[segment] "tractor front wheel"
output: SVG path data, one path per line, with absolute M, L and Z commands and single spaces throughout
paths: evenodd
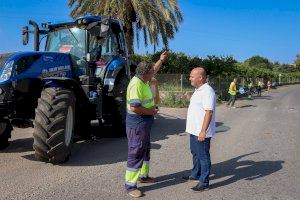
M 75 101 L 76 101 L 74 93 L 70 90 L 61 88 L 47 88 L 42 91 L 41 96 L 38 101 L 38 105 L 36 109 L 36 113 L 34 123 L 34 142 L 33 147 L 35 151 L 35 156 L 38 160 L 52 163 L 57 164 L 66 161 L 70 155 L 73 142 L 74 129 L 75 117 Z

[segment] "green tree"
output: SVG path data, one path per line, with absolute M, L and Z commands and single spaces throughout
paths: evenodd
M 300 54 L 297 54 L 296 57 L 296 59 L 294 63 L 297 69 L 297 71 L 300 71 Z
M 286 72 L 287 73 L 291 72 L 295 72 L 299 71 L 299 68 L 298 70 L 296 65 L 286 64 L 282 64 L 281 67 L 281 72 Z
M 249 65 L 250 67 L 261 68 L 272 69 L 273 67 L 273 66 L 272 62 L 271 62 L 266 58 L 259 56 L 254 56 L 250 58 L 246 60 L 245 59 L 245 63 Z
M 178 31 L 178 25 L 183 22 L 183 17 L 178 5 L 177 0 L 69 0 L 69 5 L 72 9 L 71 13 L 71 17 L 78 17 L 86 14 L 103 15 L 108 15 L 123 20 L 127 29 L 126 37 L 129 51 L 130 53 L 134 53 L 133 42 L 135 37 L 139 45 L 139 36 L 142 31 L 144 39 L 145 46 L 147 46 L 149 41 L 154 45 L 154 49 L 159 43 L 159 38 L 161 38 L 163 43 L 167 48 L 168 44 L 168 40 L 174 38 L 174 33 Z
M 207 58 L 203 59 L 202 64 L 207 72 L 208 75 L 216 76 L 217 75 L 224 75 L 226 76 L 230 74 L 234 71 L 234 67 L 237 62 L 233 57 L 223 57 L 211 56 L 207 56 Z

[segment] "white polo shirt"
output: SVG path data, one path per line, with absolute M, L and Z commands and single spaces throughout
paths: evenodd
M 206 137 L 214 137 L 216 128 L 215 123 L 215 116 L 216 100 L 216 96 L 214 91 L 212 87 L 207 83 L 204 83 L 200 88 L 196 89 L 192 96 L 190 100 L 190 102 L 187 115 L 186 128 L 186 132 L 194 135 L 197 136 L 200 134 L 202 127 L 206 110 L 212 110 L 213 112 L 212 118 L 209 126 L 206 132 Z

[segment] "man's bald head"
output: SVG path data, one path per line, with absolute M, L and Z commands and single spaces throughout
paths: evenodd
M 205 68 L 199 67 L 194 68 L 192 71 L 191 71 L 189 80 L 191 81 L 191 85 L 197 88 L 198 88 L 202 85 L 206 83 L 206 73 L 204 69 Z
M 192 72 L 194 72 L 197 77 L 202 77 L 206 78 L 206 70 L 205 72 L 204 68 L 200 67 L 197 67 L 193 69 Z

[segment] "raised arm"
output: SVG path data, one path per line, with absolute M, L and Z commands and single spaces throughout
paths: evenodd
M 154 68 L 154 73 L 157 73 L 159 70 L 163 62 L 165 62 L 166 58 L 167 60 L 168 53 L 169 52 L 165 51 L 160 55 L 160 58 L 155 64 L 153 68 Z

